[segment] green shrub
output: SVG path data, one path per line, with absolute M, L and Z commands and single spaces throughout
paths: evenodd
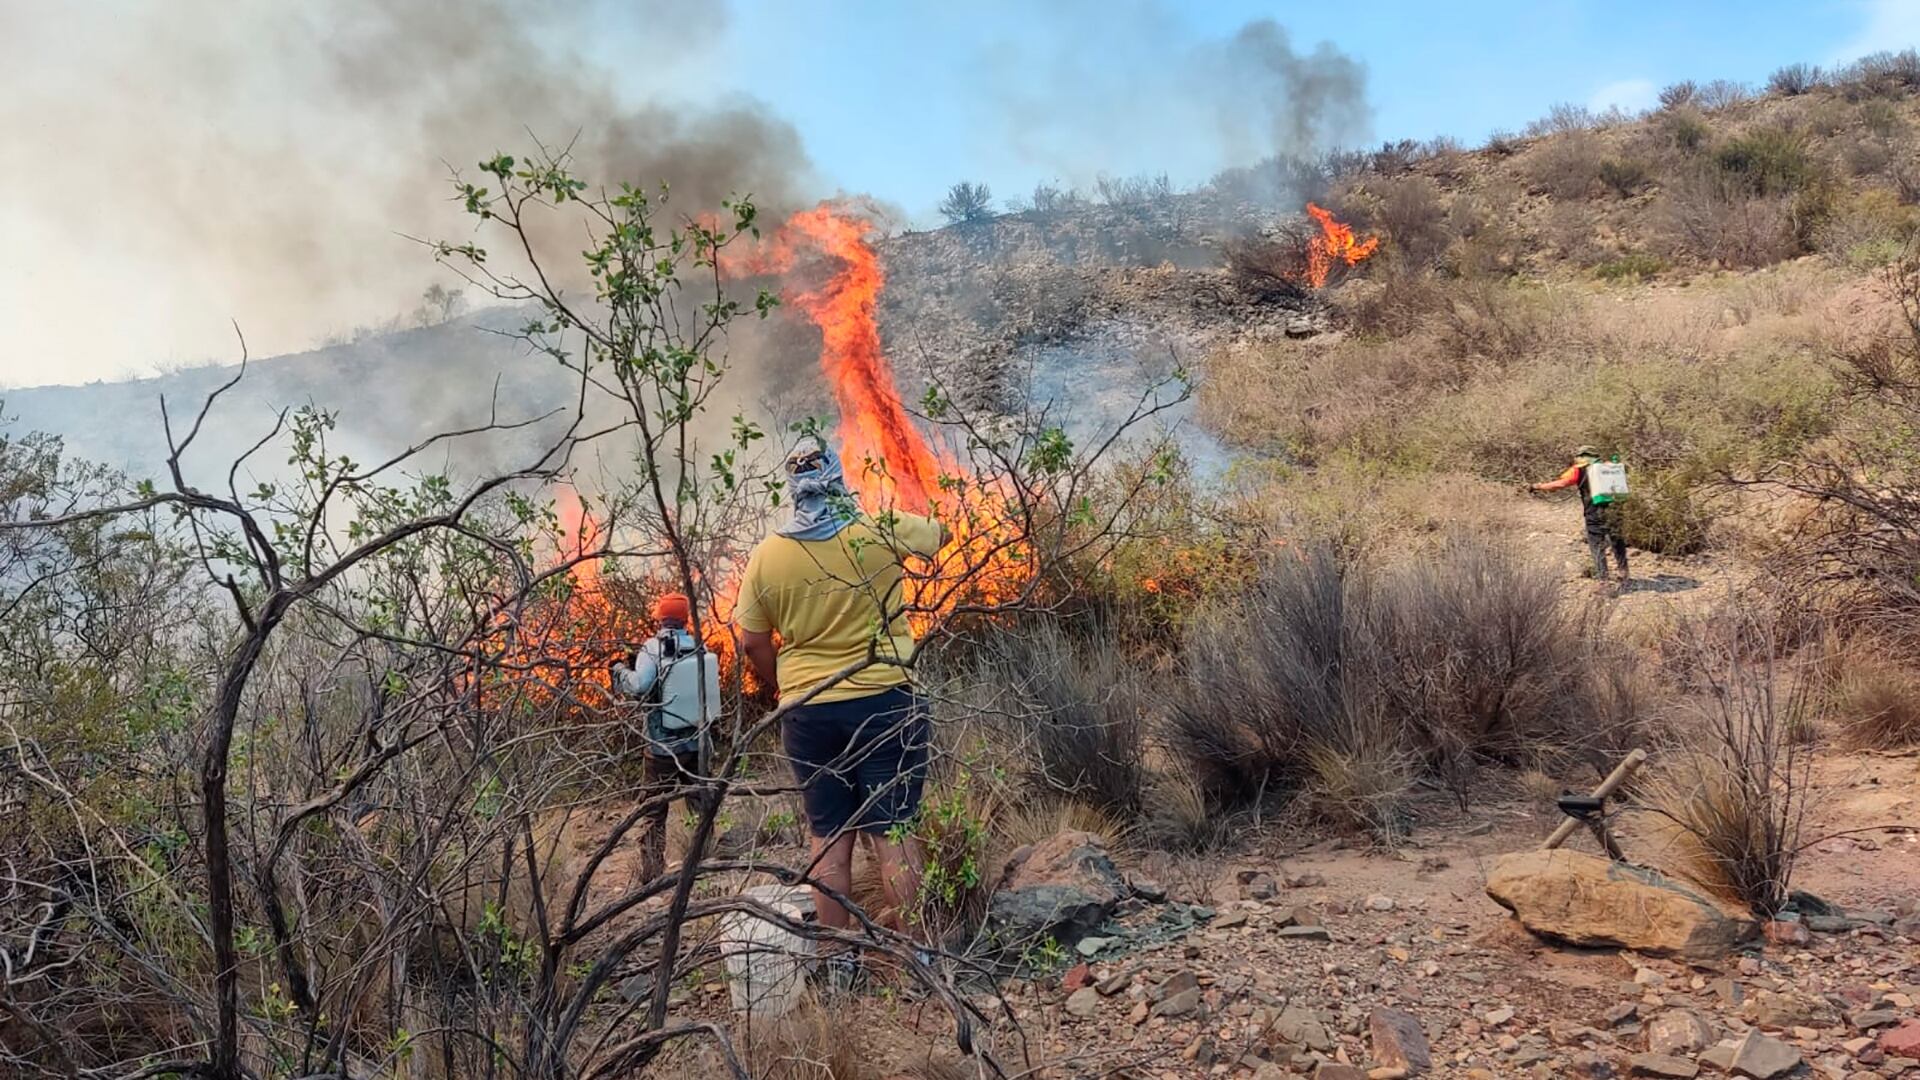
M 1716 515 L 1692 470 L 1686 469 L 1639 470 L 1632 478 L 1632 494 L 1619 503 L 1621 535 L 1631 547 L 1663 555 L 1686 555 L 1698 553 L 1708 546 L 1710 530 Z
M 1626 254 L 1598 265 L 1593 270 L 1594 275 L 1602 280 L 1615 283 L 1627 282 L 1638 283 L 1655 277 L 1669 266 L 1668 261 L 1650 253 L 1637 252 Z
M 1629 196 L 1650 182 L 1652 178 L 1651 169 L 1646 163 L 1637 159 L 1615 157 L 1603 160 L 1598 167 L 1598 175 L 1602 182 L 1621 197 Z
M 1705 147 L 1712 136 L 1712 130 L 1699 110 L 1691 105 L 1680 105 L 1662 113 L 1658 121 L 1660 129 L 1672 146 L 1683 152 L 1692 153 Z
M 1715 150 L 1712 161 L 1722 177 L 1737 190 L 1756 196 L 1763 196 L 1794 193 L 1815 182 L 1823 174 L 1803 135 L 1784 128 L 1773 127 L 1756 129 L 1730 139 Z

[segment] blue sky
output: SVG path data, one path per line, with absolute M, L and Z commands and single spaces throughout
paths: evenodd
M 1450 134 L 1475 143 L 1496 129 L 1517 129 L 1558 101 L 1645 107 L 1661 85 L 1684 78 L 1762 82 L 1773 69 L 1793 60 L 1829 64 L 1880 48 L 1899 49 L 1920 42 L 1920 0 L 1765 0 L 1743 3 L 1658 3 L 1641 0 L 1417 3 L 1261 3 L 1233 0 L 1188 5 L 1135 3 L 817 4 L 744 0 L 732 12 L 726 65 L 709 89 L 750 93 L 796 125 L 828 182 L 893 201 L 922 221 L 947 184 L 962 177 L 982 177 L 1004 194 L 1022 192 L 1059 169 L 1006 151 L 990 118 L 994 86 L 1088 49 L 1106 50 L 1119 73 L 1169 52 L 1228 37 L 1250 20 L 1272 18 L 1304 49 L 1324 41 L 1365 64 L 1373 140 Z M 1121 138 L 1098 151 L 1111 162 L 1081 167 L 1094 171 L 1173 170 L 1176 180 L 1199 181 L 1224 164 Z M 1010 51 L 1020 58 L 1011 73 L 994 60 Z M 1135 29 L 1114 35 L 1115 22 Z

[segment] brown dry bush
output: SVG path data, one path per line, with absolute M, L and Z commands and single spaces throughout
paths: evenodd
M 1792 196 L 1780 195 L 1763 196 L 1732 192 L 1714 176 L 1697 173 L 1683 177 L 1666 187 L 1660 231 L 1667 240 L 1666 254 L 1677 260 L 1700 260 L 1731 268 L 1758 268 L 1798 255 L 1802 249 L 1796 235 Z
M 981 636 L 972 668 L 963 677 L 965 707 L 975 721 L 993 730 L 996 740 L 1012 751 L 996 755 L 1000 761 L 1014 763 L 1013 775 L 1025 784 L 1027 798 L 1068 800 L 1092 807 L 1124 821 L 1139 817 L 1147 778 L 1143 767 L 1149 707 L 1144 687 L 1117 643 L 1100 634 L 1077 640 L 1052 621 L 1038 621 Z
M 1897 750 L 1920 746 L 1920 673 L 1884 655 L 1870 643 L 1856 642 L 1846 655 L 1829 693 L 1829 718 L 1846 744 L 1860 749 Z
M 1381 234 L 1388 256 L 1410 268 L 1425 269 L 1434 266 L 1455 238 L 1450 227 L 1449 203 L 1434 180 L 1424 175 L 1370 177 L 1346 185 L 1331 198 L 1337 213 L 1363 231 Z
M 1767 918 L 1782 908 L 1788 895 L 1812 792 L 1811 759 L 1804 737 L 1814 720 L 1818 663 L 1784 659 L 1791 634 L 1765 607 L 1731 607 L 1710 626 L 1682 626 L 1671 645 L 1680 650 L 1682 669 L 1699 689 L 1671 726 L 1671 742 L 1658 754 L 1658 766 L 1634 796 L 1647 815 L 1671 865 Z
M 1304 283 L 1307 263 L 1307 244 L 1305 235 L 1292 231 L 1269 237 L 1242 237 L 1225 245 L 1224 256 L 1229 278 L 1245 293 L 1264 300 L 1295 299 L 1306 296 L 1308 290 Z
M 1542 141 L 1528 154 L 1525 169 L 1534 189 L 1562 200 L 1583 199 L 1592 194 L 1599 179 L 1600 168 L 1605 156 L 1605 149 L 1600 137 L 1585 129 L 1570 129 Z
M 1392 837 L 1404 823 L 1404 796 L 1422 776 L 1444 782 L 1465 803 L 1481 763 L 1517 765 L 1547 760 L 1570 764 L 1605 760 L 1628 740 L 1643 703 L 1621 691 L 1624 681 L 1596 689 L 1595 679 L 1625 659 L 1601 647 L 1595 629 L 1563 606 L 1553 577 L 1478 538 L 1461 535 L 1429 554 L 1387 570 L 1347 560 L 1320 544 L 1275 555 L 1238 609 L 1221 611 L 1196 627 L 1185 655 L 1187 680 L 1170 708 L 1170 746 L 1189 763 L 1214 805 L 1229 808 L 1254 804 L 1270 794 L 1301 794 L 1335 819 Z

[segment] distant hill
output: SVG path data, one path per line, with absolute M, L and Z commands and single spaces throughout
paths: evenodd
M 878 241 L 888 278 L 880 316 L 883 335 L 911 395 L 936 371 L 976 398 L 1009 408 L 1032 393 L 1075 397 L 1083 418 L 1100 419 L 1127 405 L 1150 371 L 1166 369 L 1170 346 L 1188 357 L 1221 337 L 1294 314 L 1238 295 L 1219 272 L 1219 247 L 1233 229 L 1206 197 L 1185 196 L 1125 207 L 1082 205 L 1057 213 L 1031 213 Z M 311 403 L 339 414 L 336 451 L 367 461 L 439 431 L 483 422 L 497 393 L 501 419 L 529 417 L 571 404 L 575 383 L 555 363 L 502 333 L 519 327 L 524 313 L 496 307 L 432 326 L 379 334 L 309 352 L 255 360 L 215 413 L 188 461 L 190 475 L 224 483 L 224 466 L 267 431 L 277 410 Z M 5 411 L 17 427 L 60 434 L 72 454 L 149 476 L 163 467 L 166 451 L 159 406 L 163 395 L 177 422 L 235 370 L 220 364 L 135 380 L 13 390 L 4 394 Z M 782 312 L 765 324 L 749 319 L 735 325 L 728 346 L 739 404 L 781 424 L 833 408 L 815 368 L 819 334 L 796 312 Z M 535 445 L 536 431 L 488 442 L 497 451 Z M 262 476 L 283 464 L 269 458 L 254 464 Z M 1071 393 L 1083 382 L 1100 388 L 1093 396 Z M 456 453 L 455 467 L 483 464 Z

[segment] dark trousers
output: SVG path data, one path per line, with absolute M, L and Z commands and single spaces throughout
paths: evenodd
M 692 750 L 676 755 L 649 753 L 645 755 L 643 780 L 639 795 L 642 801 L 664 795 L 691 782 L 700 775 L 698 750 Z M 641 878 L 649 881 L 664 873 L 670 802 L 664 798 L 643 816 L 641 823 Z M 686 803 L 697 813 L 706 805 L 706 791 L 687 796 Z
M 1610 506 L 1591 507 L 1585 517 L 1585 538 L 1599 580 L 1609 579 L 1607 552 L 1610 548 L 1622 580 L 1629 578 L 1627 546 L 1620 533 L 1617 515 Z

